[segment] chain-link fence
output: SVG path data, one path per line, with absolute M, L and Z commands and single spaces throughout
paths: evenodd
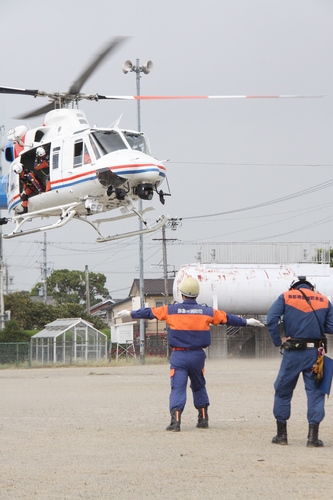
M 31 367 L 30 354 L 30 342 L 18 342 L 16 343 L 0 343 L 0 365 L 6 366 L 7 365 L 14 365 L 22 367 Z
M 8 365 L 22 367 L 41 366 L 55 364 L 76 364 L 106 362 L 116 359 L 116 344 L 105 344 L 95 345 L 87 343 L 75 344 L 69 341 L 58 343 L 49 342 L 13 343 L 0 343 L 0 365 L 3 369 Z M 206 349 L 207 358 L 228 358 L 232 357 L 265 358 L 280 357 L 279 349 L 274 346 L 267 329 L 241 328 L 229 331 L 226 326 L 211 327 L 212 344 Z M 171 351 L 166 337 L 151 335 L 145 342 L 145 357 L 157 357 L 169 359 Z M 136 339 L 128 351 L 123 351 L 122 359 L 130 360 L 135 352 L 136 356 L 140 359 L 140 339 Z M 327 335 L 328 343 L 328 355 L 333 359 L 333 335 Z

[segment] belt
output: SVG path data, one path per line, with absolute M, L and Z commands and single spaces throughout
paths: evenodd
M 202 348 L 203 347 L 191 348 L 175 347 L 174 348 L 173 346 L 172 351 L 186 351 L 197 350 L 201 350 Z
M 321 343 L 321 339 L 302 339 L 292 338 L 290 339 L 284 343 L 282 347 L 286 350 L 302 350 L 316 348 L 320 347 Z

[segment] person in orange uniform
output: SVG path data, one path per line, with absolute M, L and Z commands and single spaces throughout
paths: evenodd
M 242 327 L 249 326 L 258 326 L 263 327 L 264 325 L 254 318 L 247 319 L 221 311 L 205 305 L 199 305 L 196 300 L 199 294 L 199 283 L 195 278 L 189 277 L 184 280 L 180 288 L 183 302 L 154 308 L 144 308 L 132 311 L 123 310 L 117 314 L 115 318 L 124 318 L 129 316 L 134 319 L 140 318 L 164 320 L 169 326 L 169 344 L 172 349 L 170 360 L 171 394 L 170 392 L 169 407 L 172 421 L 166 430 L 180 432 L 181 417 L 186 401 L 186 391 L 188 379 L 190 377 L 194 405 L 198 412 L 197 428 L 208 428 L 208 407 L 210 403 L 207 392 L 204 371 L 206 354 L 203 349 L 211 344 L 210 324 L 214 325 L 225 324 Z
M 23 189 L 20 196 L 21 198 L 23 210 L 22 210 L 21 214 L 24 214 L 28 212 L 28 198 L 32 196 L 42 192 L 42 188 L 40 184 L 36 178 L 33 172 L 24 169 L 22 164 L 18 163 L 14 168 L 14 172 L 19 175 L 21 180 L 23 184 Z
M 34 170 L 40 173 L 40 177 L 39 178 L 42 185 L 44 189 L 44 191 L 50 191 L 51 189 L 51 185 L 49 179 L 49 158 L 46 153 L 45 149 L 41 146 L 37 148 L 36 153 L 36 158 L 34 168 Z

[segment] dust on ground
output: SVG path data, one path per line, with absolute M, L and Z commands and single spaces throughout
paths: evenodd
M 188 386 L 188 401 L 182 416 L 181 433 L 165 432 L 170 420 L 168 408 L 169 388 L 169 364 L 54 368 L 0 370 L 0 499 L 78 499 L 147 498 L 268 499 L 317 499 L 331 496 L 333 489 L 333 397 L 326 399 L 326 416 L 320 427 L 320 435 L 326 447 L 320 449 L 306 448 L 308 426 L 306 418 L 306 397 L 301 376 L 293 398 L 291 419 L 288 423 L 289 446 L 272 445 L 271 440 L 277 430 L 272 413 L 273 387 L 281 359 L 215 359 L 206 361 L 206 381 L 211 404 L 209 408 L 209 429 L 196 429 L 197 412 L 193 406 L 192 394 Z

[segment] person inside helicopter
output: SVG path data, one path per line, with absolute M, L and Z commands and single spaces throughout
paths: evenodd
M 20 179 L 20 183 L 22 183 L 22 189 L 20 189 L 20 196 L 22 203 L 23 210 L 18 214 L 23 214 L 28 213 L 28 198 L 42 192 L 42 187 L 34 173 L 24 168 L 22 164 L 18 163 L 14 168 L 14 172 L 19 175 Z
M 49 157 L 45 151 L 44 147 L 41 146 L 36 149 L 36 157 L 34 165 L 34 171 L 38 173 L 34 175 L 42 186 L 44 191 L 50 191 L 51 187 L 49 177 Z

